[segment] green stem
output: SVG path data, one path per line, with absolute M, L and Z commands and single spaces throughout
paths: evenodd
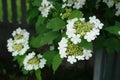
M 37 80 L 42 80 L 41 75 L 41 70 L 39 69 L 35 71 L 35 75 Z

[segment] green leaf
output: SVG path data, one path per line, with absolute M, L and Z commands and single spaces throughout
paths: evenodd
M 62 28 L 64 28 L 66 24 L 65 21 L 64 21 L 61 19 L 57 17 L 52 19 L 47 23 L 47 28 L 50 29 L 54 30 L 52 31 L 57 31 L 61 29 Z
M 62 57 L 61 59 L 59 54 L 56 54 L 53 59 L 52 66 L 54 72 L 55 74 L 55 72 L 58 68 L 62 62 Z
M 42 0 L 34 0 L 32 4 L 34 6 L 35 6 L 39 7 L 41 4 Z
M 53 51 L 48 51 L 44 53 L 43 56 L 47 61 L 46 64 L 49 68 L 50 67 L 52 63 L 54 57 L 57 52 Z
M 35 29 L 37 33 L 38 34 L 42 34 L 48 31 L 45 26 L 45 18 L 40 15 L 38 18 L 38 19 L 35 25 L 36 25 Z
M 36 23 L 36 26 L 39 26 L 43 24 L 45 20 L 45 18 L 40 15 L 39 15 L 38 19 Z
M 69 18 L 69 19 L 78 18 L 82 18 L 83 17 L 83 13 L 81 11 L 77 10 L 73 10 L 70 15 Z
M 28 13 L 28 19 L 31 19 L 32 17 L 32 19 L 39 15 L 39 12 L 37 8 L 33 8 L 29 10 Z
M 50 32 L 52 31 L 45 33 L 41 35 L 40 33 L 37 37 L 31 37 L 30 42 L 30 46 L 34 48 L 38 48 L 42 46 L 52 42 L 54 40 L 60 36 L 61 35 L 56 32 Z
M 60 34 L 56 32 L 50 32 L 52 31 L 45 33 L 41 39 L 40 42 L 40 46 L 44 46 L 43 45 L 51 43 L 51 42 L 60 36 Z
M 25 55 L 20 55 L 22 56 L 15 56 L 14 59 L 15 61 L 16 59 L 20 67 L 24 66 L 23 65 L 23 61 L 25 57 Z
M 111 38 L 107 39 L 104 43 L 104 45 L 109 53 L 111 53 L 115 51 L 120 51 L 120 40 L 115 38 Z
M 82 39 L 82 42 L 80 44 L 81 46 L 89 50 L 93 50 L 93 47 L 92 42 L 88 42 L 84 39 Z
M 38 70 L 35 71 L 35 75 L 37 80 L 42 80 L 41 76 L 41 72 L 39 68 Z
M 117 23 L 113 26 L 105 28 L 105 30 L 112 34 L 116 35 L 120 35 L 118 33 L 119 30 L 120 32 L 120 23 Z
M 38 35 L 37 37 L 31 37 L 30 42 L 30 46 L 34 48 L 39 48 L 40 46 L 40 41 L 42 37 L 42 35 Z

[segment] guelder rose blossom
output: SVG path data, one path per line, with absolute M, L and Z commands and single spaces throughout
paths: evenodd
M 26 42 L 21 40 L 21 41 L 12 40 L 11 38 L 7 40 L 8 45 L 7 43 L 8 51 L 11 52 L 12 52 L 12 56 L 22 55 L 26 54 L 25 53 L 29 48 L 28 42 L 27 44 Z
M 11 38 L 7 40 L 7 45 L 8 51 L 12 53 L 12 56 L 22 55 L 26 54 L 25 53 L 29 48 L 28 42 L 29 38 L 29 33 L 24 29 L 19 28 L 15 30 L 15 32 L 14 30 L 12 34 L 13 38 L 14 39 Z
M 82 36 L 85 40 L 86 39 L 89 43 L 90 42 L 96 38 L 98 34 L 99 36 L 100 32 L 100 29 L 102 29 L 103 25 L 99 20 L 98 18 L 97 20 L 95 16 L 92 17 L 89 17 L 89 21 L 87 22 L 86 23 L 85 18 L 79 18 L 81 19 L 76 18 L 68 20 L 67 22 L 68 24 L 66 26 L 67 29 L 66 34 L 68 37 L 69 38 L 71 38 L 71 41 L 75 44 L 82 42 L 81 41 Z
M 83 7 L 83 5 L 85 5 L 86 0 L 63 0 L 63 3 L 62 8 L 68 7 L 72 7 L 76 9 L 79 9 Z
M 24 40 L 28 41 L 29 39 L 29 33 L 24 29 L 19 28 L 17 29 L 14 31 L 13 31 L 12 35 L 14 38 L 14 40 L 22 40 L 26 41 Z
M 46 60 L 43 58 L 41 54 L 36 55 L 36 53 L 34 52 L 32 52 L 28 54 L 25 58 L 23 62 L 24 66 L 24 69 L 29 71 L 32 70 L 36 70 L 40 68 L 40 69 L 44 68 L 45 64 L 46 64 Z
M 68 38 L 63 37 L 59 43 L 58 42 L 59 48 L 58 46 L 59 53 L 61 58 L 67 58 L 67 61 L 71 63 L 72 64 L 80 60 L 88 60 L 91 56 L 92 58 L 92 53 L 91 55 L 92 51 L 90 50 L 88 50 L 84 48 L 78 44 L 75 44 L 71 42 Z
M 118 0 L 119 1 L 115 0 L 103 0 L 104 4 L 105 2 L 109 8 L 113 7 L 115 4 L 115 8 L 116 10 L 115 15 L 118 16 L 120 15 L 120 1 Z
M 43 17 L 48 17 L 49 13 L 51 8 L 53 8 L 52 2 L 46 0 L 42 0 L 41 6 L 39 7 L 39 11 L 40 11 Z

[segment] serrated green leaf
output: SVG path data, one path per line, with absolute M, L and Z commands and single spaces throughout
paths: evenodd
M 34 6 L 38 6 L 38 8 L 41 4 L 42 0 L 34 0 L 32 4 Z
M 39 15 L 39 12 L 37 8 L 33 8 L 29 10 L 28 13 L 28 18 L 31 19 L 32 17 L 32 19 Z
M 88 42 L 84 39 L 82 39 L 82 42 L 80 44 L 81 46 L 89 50 L 93 50 L 93 47 L 92 42 Z
M 36 23 L 36 26 L 39 26 L 43 24 L 45 20 L 45 18 L 40 15 L 39 15 L 38 19 Z
M 120 51 L 120 40 L 119 40 L 115 38 L 111 38 L 107 39 L 104 43 L 104 45 L 109 53 L 111 53 L 115 51 Z
M 47 23 L 47 28 L 50 29 L 54 30 L 52 31 L 57 31 L 61 29 L 62 28 L 64 28 L 66 24 L 65 21 L 64 21 L 61 19 L 57 17 L 52 19 Z
M 40 46 L 42 46 L 46 44 L 50 43 L 54 40 L 60 36 L 60 34 L 56 32 L 50 32 L 52 31 L 45 33 L 41 39 L 40 42 Z
M 35 37 L 31 37 L 30 42 L 30 46 L 34 48 L 38 48 L 42 46 L 52 42 L 54 40 L 60 36 L 60 34 L 56 32 L 49 32 L 45 33 L 41 35 L 41 34 Z
M 30 42 L 30 46 L 34 48 L 39 48 L 40 46 L 40 41 L 42 37 L 42 35 L 38 35 L 37 37 L 31 37 Z
M 45 26 L 45 22 L 44 24 L 45 20 L 45 18 L 40 15 L 38 18 L 38 19 L 35 25 L 35 29 L 37 33 L 38 34 L 42 34 L 48 31 Z
M 120 32 L 120 23 L 116 22 L 116 24 L 114 26 L 106 27 L 105 30 L 112 34 L 116 35 L 120 35 L 118 33 L 119 30 Z
M 54 57 L 57 52 L 53 51 L 48 51 L 44 53 L 43 56 L 47 61 L 46 64 L 49 68 L 50 67 L 52 63 Z
M 58 68 L 62 62 L 62 57 L 61 59 L 59 54 L 56 54 L 53 59 L 52 66 L 54 72 L 55 74 L 55 72 Z
M 83 13 L 81 11 L 77 10 L 73 10 L 70 14 L 69 19 L 78 18 L 82 18 L 83 17 Z

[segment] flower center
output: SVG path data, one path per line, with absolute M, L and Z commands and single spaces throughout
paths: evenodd
M 82 46 L 81 48 L 78 44 L 74 44 L 70 42 L 68 42 L 67 50 L 66 51 L 67 55 L 68 55 L 72 56 L 70 55 L 77 56 L 83 55 L 83 51 Z
M 76 21 L 74 24 L 74 29 L 76 29 L 76 34 L 80 34 L 80 36 L 84 36 L 86 33 L 91 31 L 93 27 L 93 25 L 91 23 L 87 22 Z
M 79 2 L 76 0 L 71 0 L 74 2 Z
M 22 50 L 24 46 L 23 45 L 22 43 L 18 43 L 20 44 L 15 44 L 11 47 L 15 50 L 18 51 Z
M 18 34 L 13 37 L 17 40 L 24 38 L 23 37 L 23 35 L 19 34 Z
M 34 57 L 28 61 L 28 64 L 34 65 L 35 64 L 36 65 L 40 63 L 40 61 L 38 57 Z
M 65 13 L 62 14 L 62 18 L 65 19 L 63 18 L 68 18 L 70 15 L 72 10 L 70 9 L 72 8 L 65 8 Z

